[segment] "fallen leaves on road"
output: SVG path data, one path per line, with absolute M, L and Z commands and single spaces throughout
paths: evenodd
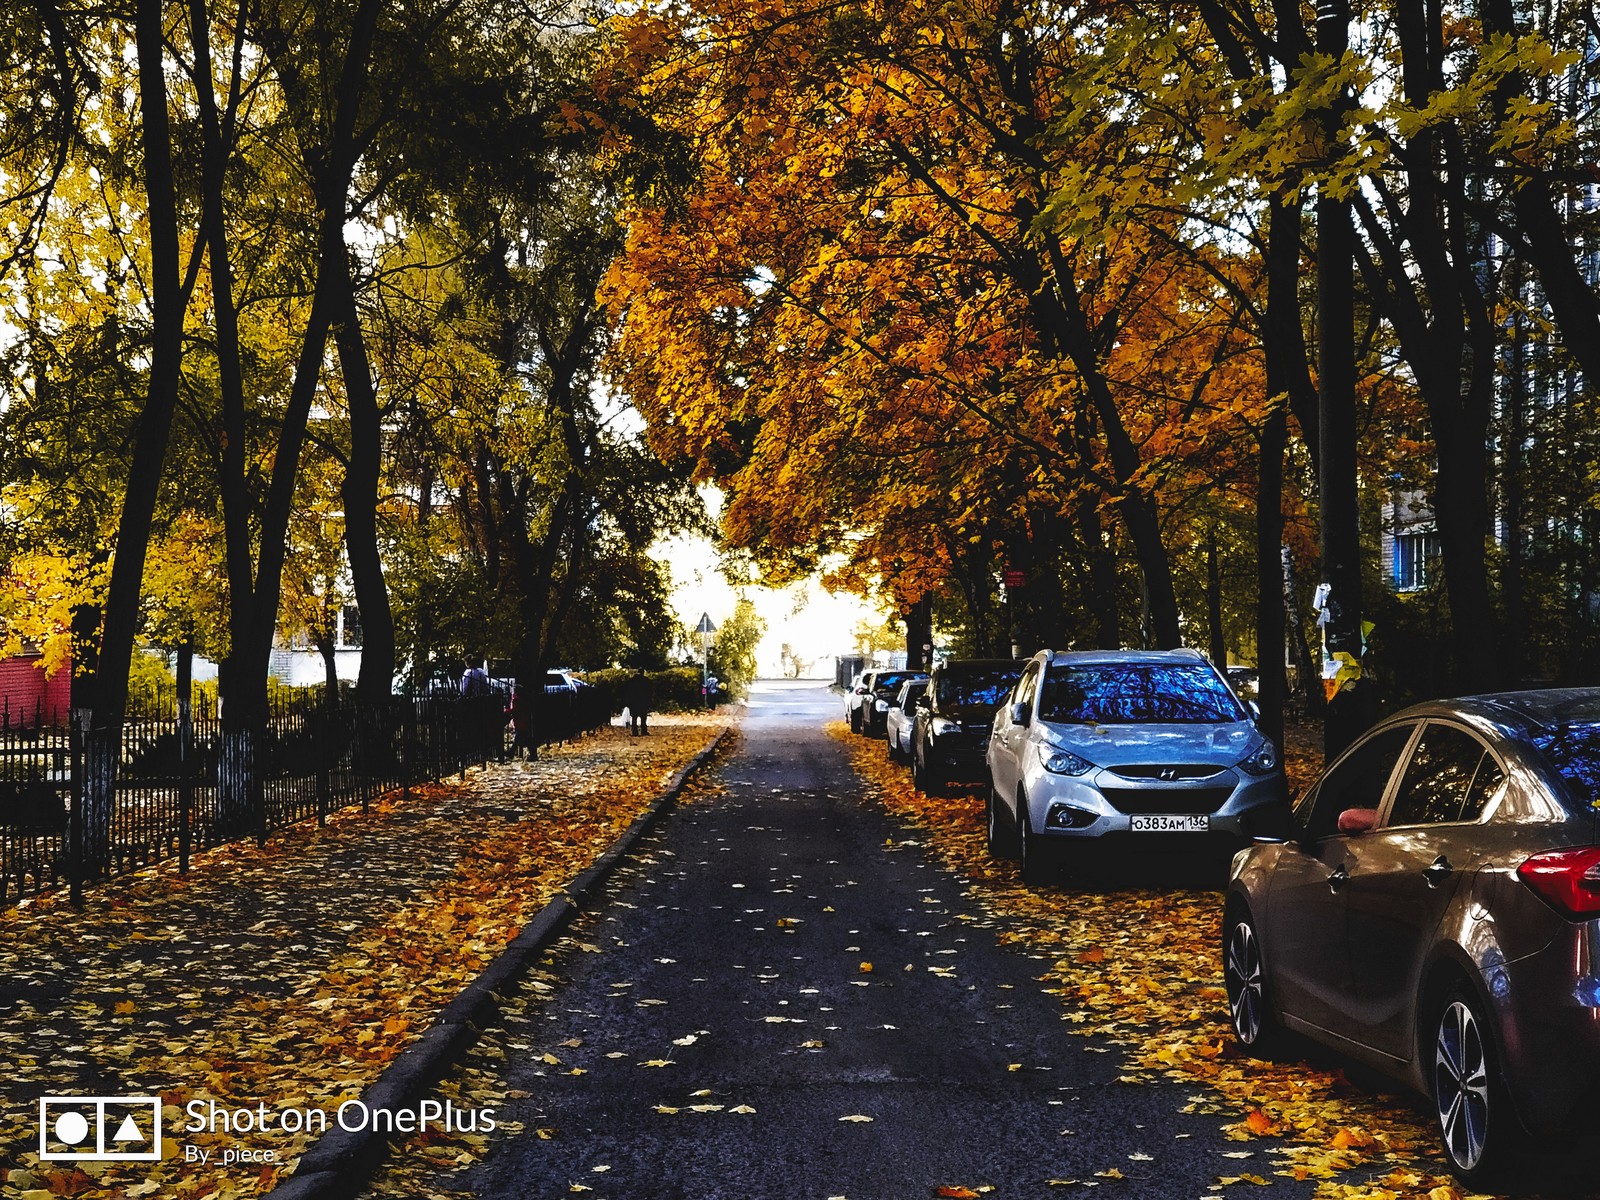
M 1126 1045 L 1137 1072 L 1122 1079 L 1133 1084 L 1158 1074 L 1208 1089 L 1192 1098 L 1189 1110 L 1223 1116 L 1229 1136 L 1245 1141 L 1273 1137 L 1279 1177 L 1318 1181 L 1317 1200 L 1383 1196 L 1461 1200 L 1461 1194 L 1437 1166 L 1436 1134 L 1416 1110 L 1351 1086 L 1339 1070 L 1327 1071 L 1299 1062 L 1259 1062 L 1240 1053 L 1229 1029 L 1220 957 L 1220 898 L 1215 892 L 1130 890 L 1106 893 L 1024 887 L 1013 864 L 993 859 L 986 850 L 983 799 L 974 793 L 932 798 L 915 791 L 908 772 L 884 759 L 881 744 L 849 734 L 842 723 L 831 723 L 828 731 L 849 748 L 853 765 L 890 812 L 928 834 L 925 844 L 945 865 L 974 885 L 969 896 L 997 919 L 999 940 L 1040 956 L 1049 965 L 1042 979 L 1061 1000 L 1069 1027 L 1078 1034 L 1104 1036 Z M 1392 1168 L 1377 1181 L 1382 1190 L 1349 1190 L 1335 1176 L 1373 1164 Z M 1227 1181 L 1270 1184 L 1263 1176 L 1239 1174 Z M 1102 1178 L 1121 1178 L 1113 1167 Z
M 0 1096 L 0 1143 L 18 1149 L 0 1175 L 13 1188 L 89 1198 L 152 1194 L 181 1198 L 251 1196 L 270 1189 L 312 1137 L 274 1129 L 267 1137 L 185 1132 L 184 1106 L 192 1099 L 235 1108 L 313 1107 L 331 1111 L 360 1092 L 562 887 L 606 848 L 714 732 L 708 725 L 663 723 L 651 739 L 630 739 L 617 730 L 549 751 L 538 763 L 501 765 L 448 785 L 430 785 L 332 814 L 325 829 L 302 823 L 272 837 L 263 848 L 240 842 L 198 854 L 187 878 L 168 863 L 94 888 L 81 915 L 54 897 L 0 914 L 0 1058 L 8 1067 Z M 38 1161 L 29 1101 L 43 1093 L 162 1095 L 168 1159 L 158 1164 L 93 1163 L 90 1173 Z M 216 1149 L 241 1143 L 276 1152 L 276 1165 L 222 1167 Z M 211 1164 L 185 1163 L 183 1142 L 214 1149 Z M 459 1155 L 484 1139 L 468 1133 L 450 1152 Z

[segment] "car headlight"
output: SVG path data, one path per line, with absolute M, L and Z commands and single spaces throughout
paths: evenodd
M 933 720 L 931 726 L 932 733 L 936 736 L 943 736 L 961 732 L 961 726 L 959 722 L 941 717 Z
M 1270 740 L 1264 742 L 1238 764 L 1244 770 L 1252 775 L 1263 776 L 1271 773 L 1279 767 L 1279 758 L 1277 749 Z
M 880 699 L 875 702 L 876 711 L 881 712 L 887 712 L 889 707 L 888 701 Z
M 1081 776 L 1094 769 L 1093 764 L 1077 755 L 1062 749 L 1041 745 L 1039 749 L 1041 761 L 1045 769 L 1053 773 L 1071 776 Z

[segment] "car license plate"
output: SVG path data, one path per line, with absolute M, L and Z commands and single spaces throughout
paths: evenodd
M 1130 816 L 1130 827 L 1132 832 L 1205 832 L 1209 830 L 1209 817 L 1204 814 L 1139 814 Z

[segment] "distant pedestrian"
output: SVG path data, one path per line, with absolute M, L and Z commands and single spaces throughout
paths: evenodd
M 650 680 L 642 668 L 637 668 L 625 685 L 624 700 L 630 716 L 630 732 L 632 736 L 648 735 L 647 719 L 653 700 L 653 688 Z
M 511 700 L 507 713 L 513 726 L 512 758 L 519 761 L 525 751 L 530 761 L 538 758 L 537 748 L 533 739 L 533 721 L 532 704 L 527 690 L 517 683 L 513 689 Z
M 460 683 L 460 694 L 464 697 L 480 697 L 488 695 L 492 692 L 489 677 L 481 660 L 479 661 L 470 661 L 462 676 Z

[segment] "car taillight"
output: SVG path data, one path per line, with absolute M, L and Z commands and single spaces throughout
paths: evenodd
M 1581 919 L 1600 916 L 1600 846 L 1586 847 L 1540 853 L 1526 860 L 1518 869 L 1519 878 L 1548 903 L 1566 916 Z

